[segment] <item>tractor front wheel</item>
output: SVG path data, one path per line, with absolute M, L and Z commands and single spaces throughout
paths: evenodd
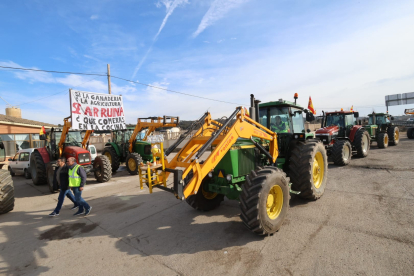
M 13 181 L 11 176 L 7 170 L 4 170 L 0 169 L 0 214 L 3 214 L 12 211 L 14 208 L 14 200 L 15 202 L 14 194 L 14 190 Z
M 389 138 L 387 133 L 379 133 L 377 138 L 377 142 L 378 148 L 387 148 L 389 144 Z
M 116 172 L 120 166 L 120 159 L 118 155 L 113 147 L 105 147 L 103 151 L 102 150 L 102 155 L 107 157 L 108 158 L 112 168 L 112 172 Z
M 351 143 L 347 140 L 337 140 L 334 144 L 332 150 L 332 158 L 334 162 L 335 165 L 340 166 L 344 166 L 349 164 L 352 156 L 352 147 Z
M 111 179 L 112 175 L 111 164 L 107 156 L 104 155 L 96 156 L 93 166 L 95 178 L 99 183 L 107 182 Z
M 356 132 L 355 138 L 353 144 L 355 147 L 357 151 L 357 156 L 360 157 L 366 157 L 370 148 L 370 136 L 368 132 L 364 130 L 360 130 Z
M 51 163 L 50 162 L 47 166 L 47 182 L 49 190 L 51 193 L 55 193 L 58 191 L 54 188 L 53 183 L 54 175 L 54 171 L 53 167 Z
M 128 155 L 126 159 L 126 165 L 128 172 L 132 175 L 137 175 L 139 166 L 143 161 L 142 157 L 137 153 L 134 152 L 129 154 Z
M 300 192 L 299 196 L 303 198 L 314 200 L 320 198 L 323 194 L 326 186 L 328 166 L 326 151 L 324 145 L 320 142 L 309 142 L 305 143 L 301 142 L 291 151 L 291 155 L 289 167 L 289 175 L 292 185 L 292 190 L 298 191 Z
M 191 196 L 187 197 L 186 202 L 192 207 L 197 210 L 202 211 L 210 211 L 217 208 L 221 203 L 224 199 L 224 195 L 222 194 L 213 193 L 208 191 L 208 182 L 206 178 L 202 181 L 202 182 L 196 194 Z
M 389 144 L 393 146 L 395 146 L 399 144 L 399 128 L 395 126 L 392 126 L 388 128 Z
M 288 211 L 290 194 L 289 193 L 289 180 L 283 171 L 275 167 L 267 166 L 256 171 L 253 171 L 246 177 L 246 181 L 243 185 L 243 190 L 240 196 L 240 205 L 241 211 L 240 218 L 248 229 L 253 232 L 260 235 L 269 235 L 278 231 L 282 225 L 286 217 Z
M 408 128 L 407 131 L 407 137 L 410 139 L 414 139 L 414 128 Z
M 30 165 L 33 185 L 40 185 L 46 183 L 47 183 L 47 179 L 46 168 L 45 164 L 41 155 L 38 151 L 34 151 L 31 155 L 30 160 Z

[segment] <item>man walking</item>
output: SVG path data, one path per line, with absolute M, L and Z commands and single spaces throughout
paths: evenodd
M 68 164 L 69 186 L 72 190 L 75 196 L 76 201 L 79 206 L 79 210 L 73 216 L 81 215 L 85 210 L 85 215 L 90 214 L 92 208 L 81 196 L 84 186 L 86 183 L 86 177 L 87 179 L 86 173 L 82 166 L 78 165 L 74 157 L 70 157 L 67 162 Z
M 55 170 L 54 175 L 53 184 L 56 188 L 56 191 L 59 184 L 60 188 L 60 192 L 58 198 L 58 203 L 55 209 L 49 216 L 58 216 L 64 201 L 66 195 L 74 204 L 74 206 L 70 209 L 72 210 L 78 208 L 78 204 L 76 203 L 74 195 L 72 193 L 69 188 L 69 184 L 68 169 L 64 162 L 66 162 L 65 158 L 59 158 L 57 161 L 58 168 Z

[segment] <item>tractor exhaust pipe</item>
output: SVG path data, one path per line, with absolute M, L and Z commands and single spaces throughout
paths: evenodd
M 255 121 L 260 124 L 259 119 L 260 118 L 259 115 L 259 103 L 262 101 L 258 100 L 255 99 L 254 104 L 255 102 L 255 112 L 256 110 L 255 117 Z
M 323 128 L 324 127 L 325 113 L 323 110 L 322 112 L 323 116 L 322 114 L 321 128 Z
M 250 97 L 250 106 L 249 110 L 250 116 L 251 119 L 256 121 L 256 112 L 255 103 L 255 99 L 253 94 L 251 94 Z

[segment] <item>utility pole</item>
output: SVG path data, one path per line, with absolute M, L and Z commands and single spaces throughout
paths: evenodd
M 111 87 L 110 72 L 110 64 L 107 64 L 107 70 L 108 86 L 108 94 L 111 94 Z

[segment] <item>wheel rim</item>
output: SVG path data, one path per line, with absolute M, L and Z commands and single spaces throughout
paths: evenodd
M 137 167 L 136 163 L 134 159 L 130 158 L 128 161 L 128 167 L 131 171 L 135 171 Z
M 368 139 L 366 135 L 363 135 L 362 142 L 362 148 L 364 153 L 367 152 L 368 146 Z
M 317 152 L 314 159 L 313 166 L 313 182 L 315 187 L 318 188 L 320 187 L 323 181 L 324 175 L 324 160 L 321 152 Z
M 388 143 L 388 136 L 386 135 L 384 139 L 384 144 L 387 145 Z
M 350 155 L 350 151 L 349 147 L 345 144 L 343 150 L 343 158 L 346 162 L 348 160 Z
M 397 129 L 394 134 L 394 141 L 398 141 L 399 139 L 399 132 Z
M 266 204 L 267 214 L 270 219 L 275 219 L 280 215 L 283 205 L 283 192 L 280 186 L 276 185 L 274 185 L 269 191 Z
M 201 189 L 203 196 L 207 199 L 211 200 L 215 198 L 218 194 L 216 193 L 214 193 L 206 191 L 205 192 L 204 185 L 202 185 L 202 189 Z
M 105 154 L 106 158 L 107 156 L 112 165 L 112 157 L 110 153 L 111 152 L 105 152 L 104 156 Z

